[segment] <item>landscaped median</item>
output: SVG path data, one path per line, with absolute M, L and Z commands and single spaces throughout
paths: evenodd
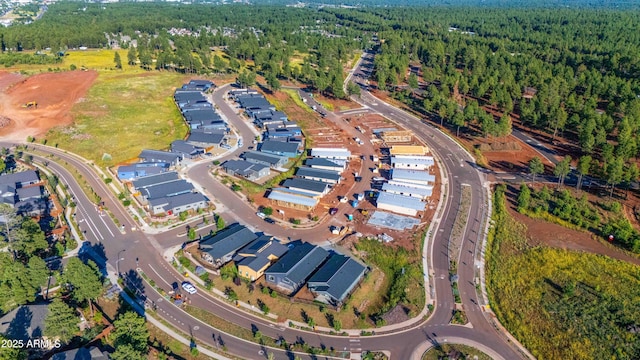
M 289 344 L 282 338 L 276 339 L 263 335 L 257 328 L 253 329 L 248 329 L 234 324 L 206 310 L 187 304 L 181 304 L 182 309 L 195 318 L 225 333 L 245 340 L 254 342 L 268 347 L 281 348 L 284 350 L 303 352 L 314 355 L 323 355 L 341 357 L 349 356 L 348 352 L 343 352 L 328 348 L 318 348 L 310 346 L 303 341 Z M 169 298 L 165 290 L 157 286 L 155 282 L 142 272 L 139 271 L 140 276 L 148 285 L 152 287 L 168 300 Z M 239 307 L 239 302 L 232 296 L 220 294 L 214 290 L 208 293 L 220 297 Z M 202 285 L 200 279 L 192 273 L 189 278 L 193 279 L 195 284 Z M 185 271 L 185 269 L 174 263 L 179 269 Z M 186 274 L 191 273 L 187 269 Z M 200 291 L 208 291 L 201 288 Z M 133 295 L 129 290 L 129 296 Z M 167 326 L 166 322 L 162 322 Z

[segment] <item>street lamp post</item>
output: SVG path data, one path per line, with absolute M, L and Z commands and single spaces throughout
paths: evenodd
M 123 249 L 118 252 L 118 259 L 116 261 L 116 269 L 118 277 L 120 277 L 119 264 L 120 261 L 124 260 L 124 258 L 119 256 L 121 255 L 120 254 L 125 251 L 127 250 L 125 249 Z

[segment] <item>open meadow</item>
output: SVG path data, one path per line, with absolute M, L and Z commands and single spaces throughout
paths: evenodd
M 497 187 L 495 198 L 494 226 L 489 237 L 487 268 L 491 307 L 501 322 L 536 358 L 547 359 L 635 359 L 640 358 L 640 267 L 629 263 L 594 254 L 530 245 L 526 235 L 526 227 L 512 218 L 505 209 L 504 189 Z
M 165 149 L 173 140 L 184 138 L 187 133 L 187 128 L 172 99 L 173 91 L 192 77 L 187 75 L 171 72 L 145 71 L 137 66 L 123 65 L 123 69 L 116 69 L 114 61 L 115 50 L 68 51 L 61 63 L 45 65 L 19 65 L 7 70 L 35 77 L 41 76 L 45 73 L 65 74 L 73 72 L 66 69 L 76 68 L 76 72 L 84 70 L 97 72 L 97 76 L 85 95 L 73 100 L 64 116 L 69 117 L 71 121 L 41 124 L 39 129 L 30 130 L 39 142 L 43 138 L 34 134 L 47 132 L 45 138 L 48 144 L 71 151 L 96 162 L 99 166 L 110 166 L 136 158 L 142 148 Z M 59 89 L 52 89 L 49 93 L 58 91 L 64 94 L 73 91 L 73 84 L 70 83 Z M 39 86 L 33 86 L 33 99 L 38 100 L 44 96 L 51 95 L 38 92 Z M 41 106 L 30 113 L 49 111 L 45 107 Z M 126 60 L 126 50 L 119 50 L 121 58 Z M 50 109 L 59 108 L 60 104 L 51 104 Z

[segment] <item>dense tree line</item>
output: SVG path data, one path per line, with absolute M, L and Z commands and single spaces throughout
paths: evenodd
M 640 44 L 640 15 L 637 11 L 542 9 L 499 9 L 477 8 L 472 11 L 465 8 L 440 9 L 430 7 L 429 16 L 417 9 L 377 9 L 372 11 L 383 23 L 396 24 L 393 29 L 380 31 L 381 46 L 375 60 L 375 79 L 381 89 L 395 89 L 396 85 L 408 82 L 410 88 L 409 64 L 420 64 L 424 81 L 422 95 L 409 100 L 417 107 L 436 115 L 455 128 L 472 124 L 486 136 L 501 133 L 494 123 L 504 113 L 516 118 L 523 126 L 545 131 L 554 139 L 561 135 L 575 142 L 585 155 L 590 155 L 597 163 L 591 168 L 594 175 L 606 178 L 611 164 L 624 166 L 640 155 L 640 58 L 635 55 Z
M 127 60 L 130 65 L 139 65 L 147 69 L 181 71 L 187 73 L 206 73 L 239 72 L 249 60 L 254 64 L 253 71 L 265 77 L 268 87 L 274 90 L 280 88 L 280 79 L 289 79 L 306 82 L 320 92 L 327 92 L 339 97 L 346 96 L 342 86 L 344 78 L 342 67 L 353 55 L 354 51 L 365 46 L 366 31 L 357 27 L 347 26 L 349 22 L 341 20 L 339 15 L 330 11 L 272 6 L 222 6 L 200 5 L 178 7 L 171 4 L 93 4 L 61 3 L 52 6 L 41 20 L 29 25 L 18 25 L 0 30 L 3 50 L 12 54 L 16 51 L 48 48 L 53 52 L 82 46 L 98 48 L 111 46 L 107 37 L 114 39 L 132 38 L 138 46 L 132 47 L 128 41 L 119 41 L 121 46 L 128 49 Z M 170 35 L 167 30 L 173 28 L 187 29 L 192 35 Z M 292 58 L 296 52 L 305 57 L 302 66 L 293 65 Z M 225 57 L 211 51 L 215 46 L 226 50 Z M 122 64 L 114 59 L 115 67 Z

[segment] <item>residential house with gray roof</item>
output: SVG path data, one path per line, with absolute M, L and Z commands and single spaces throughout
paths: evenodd
M 247 161 L 243 160 L 229 160 L 222 164 L 222 166 L 225 172 L 233 176 L 237 176 L 245 178 L 252 181 L 259 179 L 265 176 L 269 175 L 270 171 L 268 166 Z
M 40 182 L 37 171 L 29 170 L 27 171 L 0 175 L 0 203 L 7 204 L 16 209 L 17 213 L 27 215 L 35 215 L 42 214 L 47 208 L 47 202 L 43 196 L 42 187 L 36 184 Z M 0 222 L 5 220 L 0 217 Z
M 309 167 L 301 167 L 297 169 L 295 176 L 306 179 L 324 182 L 331 184 L 336 184 L 340 183 L 341 179 L 340 174 L 334 171 L 318 169 L 313 168 Z
M 155 198 L 149 200 L 149 210 L 154 215 L 165 214 L 169 215 L 178 214 L 185 211 L 203 209 L 208 207 L 208 202 L 205 196 L 196 192 L 188 192 L 170 196 Z
M 331 188 L 329 184 L 325 182 L 310 180 L 299 178 L 291 178 L 285 180 L 282 185 L 290 189 L 303 191 L 313 193 L 322 196 L 326 195 L 330 190 Z
M 282 244 L 276 239 L 270 236 L 262 235 L 260 237 L 238 251 L 234 260 L 238 268 L 238 272 L 241 277 L 254 281 L 260 278 L 271 263 L 276 261 L 288 251 L 288 247 Z
M 281 258 L 274 264 L 265 271 L 265 277 L 267 282 L 285 291 L 293 293 L 303 286 L 306 280 L 325 260 L 329 254 L 326 250 L 317 246 L 307 243 L 300 243 L 291 249 Z
M 144 162 L 161 162 L 168 163 L 172 166 L 178 165 L 182 159 L 182 157 L 180 154 L 164 151 L 145 149 L 140 154 L 138 157 Z
M 160 198 L 165 197 L 169 197 L 188 193 L 193 192 L 194 188 L 192 184 L 183 179 L 163 183 L 150 186 L 144 188 L 140 191 L 142 196 L 147 200 Z
M 199 243 L 199 251 L 203 260 L 215 267 L 219 267 L 232 260 L 234 254 L 239 250 L 259 237 L 246 227 L 238 223 L 235 223 L 218 232 L 214 235 L 205 236 Z
M 280 168 L 284 166 L 288 161 L 287 157 L 283 157 L 266 153 L 255 151 L 247 151 L 242 154 L 240 158 L 244 158 L 247 161 L 268 166 L 272 168 Z
M 336 306 L 340 306 L 349 294 L 362 279 L 366 271 L 366 267 L 349 257 L 335 253 L 333 253 L 329 258 L 308 281 L 307 285 L 310 291 L 316 296 L 316 300 L 322 302 Z
M 219 147 L 223 141 L 225 137 L 224 132 L 218 131 L 207 131 L 198 129 L 192 131 L 187 139 L 188 143 L 206 148 L 213 147 Z
M 136 180 L 132 181 L 132 184 L 135 190 L 140 190 L 147 187 L 155 185 L 174 181 L 179 179 L 177 172 L 168 172 L 159 174 L 141 177 Z
M 269 140 L 265 140 L 261 145 L 259 150 L 264 153 L 267 153 L 280 156 L 285 156 L 289 158 L 295 157 L 299 155 L 300 151 L 301 143 L 299 142 L 288 142 Z
M 160 174 L 168 171 L 171 164 L 159 162 L 142 162 L 140 163 L 136 163 L 129 165 L 123 165 L 118 167 L 117 171 L 117 175 L 120 180 L 133 180 L 137 178 L 147 176 Z
M 196 146 L 183 140 L 176 140 L 171 143 L 171 152 L 178 153 L 176 154 L 181 154 L 183 158 L 193 159 L 205 153 L 203 147 Z

